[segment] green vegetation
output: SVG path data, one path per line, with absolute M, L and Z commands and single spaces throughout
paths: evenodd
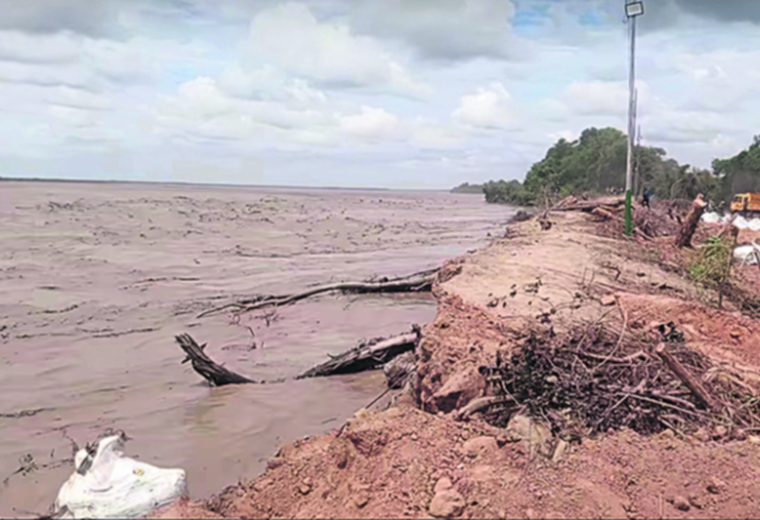
M 725 243 L 722 237 L 714 236 L 708 238 L 698 254 L 694 259 L 689 266 L 689 273 L 693 280 L 707 287 L 713 287 L 727 281 L 729 272 L 728 268 L 729 264 L 729 260 L 732 254 L 732 249 L 730 245 Z
M 589 194 L 605 194 L 614 191 L 622 192 L 625 185 L 627 138 L 624 133 L 614 128 L 589 128 L 575 141 L 559 140 L 548 150 L 545 157 L 531 167 L 522 183 L 518 181 L 490 181 L 482 187 L 487 202 L 521 205 L 536 205 L 570 195 Z M 639 197 L 647 187 L 657 198 L 692 200 L 699 192 L 716 205 L 722 205 L 728 202 L 734 193 L 745 191 L 760 191 L 760 136 L 756 136 L 750 147 L 733 158 L 713 161 L 713 171 L 681 165 L 661 148 L 639 146 L 635 147 L 635 158 L 638 174 L 634 179 L 634 193 Z
M 470 184 L 466 182 L 452 189 L 451 193 L 476 194 L 483 194 L 484 186 L 480 184 Z
M 756 135 L 748 149 L 742 151 L 735 156 L 727 159 L 715 159 L 712 164 L 713 172 L 718 178 L 716 189 L 716 198 L 722 201 L 727 201 L 736 193 L 760 191 L 760 135 Z

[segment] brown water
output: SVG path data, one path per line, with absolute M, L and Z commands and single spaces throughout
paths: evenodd
M 278 384 L 209 388 L 183 359 L 172 337 L 183 331 L 208 344 L 207 353 L 234 370 L 257 379 L 289 378 L 366 338 L 406 332 L 412 323 L 426 323 L 435 316 L 435 303 L 427 296 L 319 297 L 281 310 L 269 327 L 260 314 L 247 315 L 236 325 L 228 314 L 196 319 L 201 310 L 256 293 L 285 293 L 327 281 L 410 274 L 487 243 L 487 233 L 501 234 L 512 209 L 484 204 L 481 197 L 443 193 L 280 189 L 132 184 L 0 183 L 0 480 L 15 472 L 23 455 L 32 454 L 39 470 L 10 477 L 0 488 L 0 516 L 24 516 L 45 511 L 72 470 L 71 464 L 55 465 L 72 454 L 63 431 L 82 445 L 108 427 L 124 429 L 132 438 L 126 453 L 156 465 L 186 469 L 191 496 L 206 496 L 243 477 L 257 475 L 280 444 L 334 428 L 381 392 L 385 384 L 381 373 L 295 381 Z M 254 328 L 259 348 L 250 351 L 251 337 L 245 325 Z M 32 416 L 8 417 L 18 412 L 37 410 Z

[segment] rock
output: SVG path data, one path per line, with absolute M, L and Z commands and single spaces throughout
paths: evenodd
M 474 458 L 478 458 L 490 453 L 494 453 L 498 451 L 498 445 L 496 439 L 493 437 L 482 436 L 473 438 L 464 443 L 463 448 L 464 453 L 467 457 Z
M 560 439 L 557 444 L 552 458 L 552 462 L 556 463 L 560 461 L 564 455 L 567 450 L 568 446 L 569 446 L 567 442 L 562 439 Z
M 429 506 L 429 512 L 432 516 L 440 518 L 452 518 L 460 515 L 464 510 L 466 504 L 464 499 L 460 493 L 454 489 L 451 482 L 448 478 L 444 477 L 438 481 L 435 487 L 435 494 Z
M 674 507 L 682 511 L 688 511 L 691 507 L 688 500 L 682 496 L 674 496 L 673 503 Z
M 486 387 L 486 381 L 475 366 L 455 373 L 449 377 L 443 385 L 432 397 L 433 403 L 437 409 L 446 413 L 462 407 L 468 403 L 474 398 L 481 396 Z
M 614 295 L 606 295 L 601 298 L 601 304 L 604 306 L 610 306 L 615 305 L 616 301 L 616 299 Z
M 441 477 L 437 482 L 434 488 L 434 494 L 437 494 L 441 492 L 453 489 L 453 485 L 451 481 L 448 477 Z
M 396 389 L 402 388 L 414 373 L 416 370 L 416 363 L 414 351 L 409 351 L 397 356 L 388 362 L 383 367 L 383 371 L 389 388 Z
M 302 495 L 306 495 L 310 492 L 312 488 L 312 484 L 311 479 L 307 477 L 302 482 L 301 486 L 299 487 L 299 491 Z
M 360 509 L 362 508 L 369 502 L 370 498 L 369 494 L 367 490 L 357 490 L 352 498 L 352 501 L 355 506 Z
M 267 468 L 270 469 L 275 469 L 283 465 L 284 465 L 285 461 L 284 459 L 279 457 L 276 457 L 267 461 Z
M 701 427 L 694 434 L 697 439 L 703 442 L 708 442 L 711 438 L 710 434 L 709 433 L 706 429 Z
M 412 441 L 417 441 L 418 439 L 418 435 L 416 433 L 412 433 L 410 437 Z
M 713 437 L 716 440 L 720 439 L 726 436 L 727 432 L 727 428 L 725 426 L 719 425 L 714 428 L 714 432 Z
M 519 414 L 512 417 L 507 426 L 507 432 L 511 432 L 514 435 L 519 436 L 524 447 L 528 449 L 531 458 L 537 453 L 549 458 L 553 456 L 554 452 L 552 448 L 552 437 L 550 429 L 542 423 L 536 422 L 524 415 Z
M 705 507 L 705 503 L 704 498 L 699 495 L 695 494 L 693 494 L 689 496 L 688 500 L 691 505 L 691 506 L 695 507 L 699 509 L 703 509 Z
M 709 493 L 715 494 L 719 494 L 726 489 L 726 485 L 723 481 L 716 477 L 712 477 L 708 480 L 707 489 Z

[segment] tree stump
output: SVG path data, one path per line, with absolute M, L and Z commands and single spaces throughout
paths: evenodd
M 680 229 L 676 240 L 675 245 L 680 248 L 687 247 L 691 247 L 691 241 L 701 217 L 704 212 L 707 205 L 702 194 L 699 194 L 692 203 L 692 204 L 686 219 Z

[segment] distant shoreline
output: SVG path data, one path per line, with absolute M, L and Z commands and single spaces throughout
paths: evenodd
M 450 190 L 444 188 L 436 189 L 412 188 L 353 187 L 328 186 L 284 185 L 229 184 L 221 183 L 211 183 L 174 181 L 115 180 L 85 179 L 41 178 L 37 177 L 31 178 L 0 177 L 0 182 L 35 183 L 92 184 L 111 184 L 116 185 L 120 184 L 131 185 L 175 185 L 180 186 L 203 187 L 248 188 L 257 188 L 283 190 L 322 190 L 327 191 L 331 190 L 354 191 L 407 192 L 435 192 L 448 193 Z

